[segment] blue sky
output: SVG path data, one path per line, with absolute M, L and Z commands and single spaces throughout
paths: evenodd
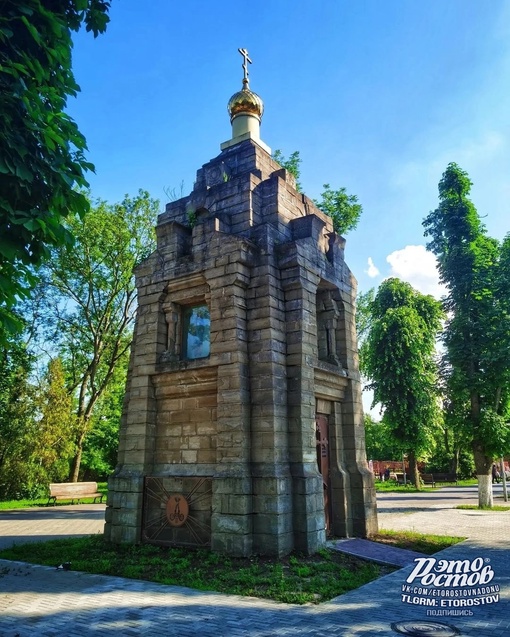
M 69 103 L 69 110 L 88 140 L 89 158 L 96 166 L 96 174 L 89 176 L 93 195 L 114 202 L 142 187 L 165 204 L 165 189 L 190 192 L 197 168 L 220 153 L 219 144 L 232 136 L 226 106 L 231 95 L 241 88 L 242 70 L 238 47 L 248 48 L 253 63 L 250 68 L 251 88 L 261 96 L 266 106 L 260 136 L 271 148 L 287 155 L 299 149 L 302 160 L 302 187 L 309 196 L 318 197 L 325 182 L 357 195 L 365 211 L 357 229 L 347 235 L 346 259 L 363 292 L 390 275 L 397 275 L 426 292 L 438 293 L 433 258 L 423 250 L 422 220 L 437 204 L 437 184 L 449 161 L 455 161 L 468 172 L 474 184 L 472 198 L 493 237 L 501 238 L 509 231 L 510 171 L 510 4 L 504 0 L 264 0 L 257 3 L 154 0 L 113 0 L 108 31 L 96 39 L 84 32 L 75 37 L 74 71 L 83 92 Z

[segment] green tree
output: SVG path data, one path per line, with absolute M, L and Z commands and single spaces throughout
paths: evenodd
M 94 410 L 89 434 L 85 437 L 82 460 L 83 471 L 89 479 L 104 481 L 113 471 L 117 462 L 120 422 L 122 414 L 128 363 L 127 356 L 116 365 L 108 388 L 98 401 Z
M 75 401 L 76 431 L 75 444 L 76 452 L 71 464 L 70 481 L 78 480 L 84 443 L 93 423 L 94 408 L 113 382 L 117 366 L 125 365 L 132 338 L 136 307 L 136 292 L 133 274 L 134 267 L 155 249 L 154 228 L 159 205 L 147 192 L 139 191 L 138 196 L 130 199 L 127 195 L 121 203 L 111 205 L 99 201 L 84 218 L 77 215 L 68 218 L 69 231 L 76 237 L 74 246 L 67 245 L 56 248 L 46 266 L 44 323 L 52 330 L 47 336 L 62 359 L 66 373 L 68 389 Z
M 402 448 L 398 441 L 393 437 L 392 430 L 388 423 L 384 421 L 378 422 L 369 414 L 365 414 L 364 419 L 367 460 L 393 460 L 400 459 L 402 454 Z
M 72 237 L 64 221 L 70 211 L 81 214 L 89 208 L 86 197 L 74 189 L 87 186 L 84 173 L 94 167 L 85 160 L 86 142 L 72 119 L 64 112 L 68 96 L 76 96 L 79 89 L 72 74 L 71 59 L 72 41 L 70 32 L 79 30 L 82 24 L 96 36 L 107 27 L 110 0 L 2 0 L 0 17 L 0 166 L 0 341 L 6 342 L 8 333 L 22 330 L 22 324 L 13 310 L 19 300 L 27 298 L 36 279 L 33 268 L 48 257 L 50 246 L 70 244 Z
M 31 449 L 31 462 L 38 468 L 39 474 L 37 482 L 46 486 L 50 482 L 63 482 L 69 474 L 69 465 L 75 451 L 74 443 L 75 433 L 75 417 L 72 410 L 72 399 L 67 389 L 63 365 L 59 357 L 49 362 L 45 377 L 37 395 L 36 402 L 38 417 L 34 438 L 30 445 Z
M 348 195 L 345 188 L 341 188 L 333 191 L 328 183 L 323 185 L 324 190 L 321 194 L 321 198 L 312 200 L 318 208 L 332 219 L 335 232 L 342 235 L 356 228 L 363 210 L 361 205 L 355 195 Z M 301 173 L 301 160 L 299 151 L 294 151 L 287 159 L 280 150 L 276 150 L 272 156 L 278 163 L 295 177 L 297 190 L 301 192 L 302 188 L 299 180 Z
M 356 301 L 356 329 L 358 338 L 359 354 L 359 367 L 361 375 L 366 378 L 367 374 L 366 367 L 367 347 L 368 349 L 367 337 L 370 331 L 372 324 L 372 307 L 375 297 L 375 288 L 371 288 L 365 293 L 358 293 Z
M 443 425 L 434 456 L 435 471 L 452 473 L 457 475 L 462 472 L 466 477 L 472 477 L 474 467 L 466 474 L 466 468 L 468 464 L 464 458 L 462 471 L 460 465 L 461 458 L 465 457 L 466 449 L 472 455 L 468 437 L 466 433 L 466 414 L 468 410 L 469 397 L 467 393 L 458 383 L 455 371 L 448 363 L 447 357 L 443 356 L 440 366 L 440 374 L 439 385 L 442 398 Z M 442 468 L 436 467 L 442 462 Z M 428 466 L 429 472 L 433 472 Z
M 437 426 L 439 415 L 437 387 L 437 367 L 435 359 L 435 340 L 441 324 L 442 311 L 439 303 L 433 297 L 420 294 L 408 284 L 393 278 L 382 283 L 372 304 L 372 324 L 368 337 L 366 364 L 368 374 L 372 381 L 371 387 L 374 392 L 374 404 L 381 403 L 384 408 L 383 422 L 389 427 L 393 436 L 408 454 L 411 473 L 416 487 L 420 487 L 417 461 L 430 447 L 433 432 Z
M 332 218 L 335 231 L 342 235 L 356 228 L 362 212 L 362 206 L 358 203 L 358 199 L 356 195 L 348 195 L 345 188 L 341 188 L 337 190 L 332 190 L 329 184 L 323 184 L 324 189 L 319 200 L 314 200 L 314 202 L 321 211 Z
M 457 403 L 464 401 L 467 407 L 464 423 L 472 446 L 479 487 L 479 506 L 492 505 L 491 470 L 493 459 L 508 449 L 509 435 L 507 422 L 510 337 L 508 292 L 510 284 L 509 250 L 508 237 L 501 249 L 498 242 L 488 236 L 475 207 L 468 197 L 472 183 L 467 174 L 456 163 L 450 163 L 439 184 L 439 206 L 424 219 L 425 234 L 431 238 L 427 246 L 437 257 L 440 279 L 448 287 L 444 303 L 447 316 L 444 338 L 447 360 L 453 371 L 454 391 Z
M 299 151 L 294 151 L 287 159 L 283 154 L 281 150 L 277 149 L 273 154 L 272 158 L 290 173 L 293 175 L 296 181 L 296 188 L 300 193 L 302 190 L 302 186 L 300 182 L 301 169 L 301 165 L 302 159 L 301 159 Z
M 34 419 L 34 410 L 33 393 L 29 378 L 32 368 L 33 361 L 21 337 L 17 335 L 0 347 L 0 498 L 5 499 L 26 495 L 25 486 L 30 482 L 29 473 L 30 443 Z

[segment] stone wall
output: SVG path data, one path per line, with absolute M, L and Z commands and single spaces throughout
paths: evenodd
M 344 240 L 333 232 L 332 222 L 295 188 L 294 179 L 251 139 L 227 149 L 199 170 L 192 194 L 167 206 L 157 226 L 158 250 L 136 270 L 139 306 L 122 423 L 118 466 L 110 481 L 105 535 L 114 541 L 160 541 L 145 530 L 160 516 L 162 528 L 169 525 L 169 507 L 179 500 L 194 479 L 211 483 L 210 517 L 197 505 L 189 495 L 189 515 L 180 530 L 161 530 L 161 537 L 195 536 L 199 544 L 208 533 L 212 549 L 236 555 L 259 553 L 283 555 L 294 549 L 312 553 L 325 543 L 325 488 L 331 504 L 330 531 L 336 535 L 366 535 L 376 530 L 375 496 L 372 479 L 366 464 L 354 316 L 355 282 L 344 260 Z M 210 354 L 192 361 L 183 356 L 183 316 L 187 308 L 204 304 L 210 312 Z M 315 417 L 322 413 L 329 424 L 329 476 L 324 481 L 318 470 Z M 182 484 L 183 494 L 171 494 L 165 484 Z M 155 480 L 162 494 L 157 496 L 147 486 L 147 478 Z

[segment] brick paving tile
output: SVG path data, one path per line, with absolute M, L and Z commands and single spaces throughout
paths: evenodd
M 146 637 L 161 637 L 169 635 L 213 637 L 266 637 L 281 636 L 312 637 L 330 634 L 336 637 L 397 637 L 391 627 L 392 622 L 435 622 L 455 626 L 464 637 L 506 637 L 510 632 L 510 544 L 508 532 L 510 516 L 506 513 L 453 510 L 450 500 L 456 501 L 456 491 L 449 491 L 444 498 L 449 504 L 437 505 L 442 495 L 435 494 L 434 511 L 423 511 L 425 500 L 398 502 L 392 514 L 384 510 L 380 515 L 381 527 L 465 535 L 470 538 L 434 556 L 446 560 L 473 560 L 480 557 L 493 568 L 495 576 L 491 584 L 500 586 L 498 602 L 474 607 L 457 607 L 452 610 L 473 611 L 471 616 L 427 616 L 427 611 L 444 609 L 404 603 L 402 587 L 414 567 L 414 562 L 380 579 L 319 606 L 301 606 L 280 604 L 267 600 L 219 594 L 113 577 L 106 577 L 0 560 L 0 636 L 5 637 L 76 637 L 110 637 L 121 635 L 142 635 Z M 0 516 L 0 535 L 5 528 Z M 446 598 L 428 596 L 440 602 Z
M 413 562 L 418 558 L 425 556 L 421 553 L 390 546 L 368 540 L 357 538 L 341 540 L 333 541 L 329 543 L 330 548 L 341 552 L 373 561 L 378 563 L 402 567 Z

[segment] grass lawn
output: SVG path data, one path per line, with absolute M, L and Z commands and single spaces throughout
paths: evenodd
M 231 558 L 202 549 L 166 548 L 149 545 L 115 545 L 106 543 L 101 535 L 27 544 L 0 551 L 0 558 L 54 566 L 70 561 L 72 570 L 144 580 L 165 584 L 184 586 L 196 589 L 267 598 L 286 603 L 321 603 L 365 584 L 394 570 L 325 548 L 313 556 L 293 555 L 279 559 L 257 557 L 247 558 Z M 402 532 L 381 531 L 374 540 L 431 554 L 464 539 Z
M 430 492 L 434 492 L 436 489 L 424 487 L 419 490 L 417 490 L 413 484 L 409 482 L 407 486 L 395 484 L 397 483 L 393 481 L 386 481 L 384 482 L 375 482 L 375 488 L 377 493 L 389 493 L 398 492 L 413 493 Z
M 431 535 L 408 531 L 398 531 L 380 530 L 378 534 L 369 539 L 391 545 L 396 547 L 415 551 L 431 555 L 466 539 L 465 537 Z
M 411 482 L 405 486 L 396 484 L 396 482 L 392 480 L 383 482 L 379 481 L 375 481 L 375 486 L 376 492 L 404 492 L 408 493 L 429 492 L 435 492 L 438 488 L 450 486 L 477 486 L 477 479 L 469 479 L 467 480 L 459 480 L 457 485 L 446 483 L 439 483 L 435 488 L 427 487 L 423 487 L 418 491 Z
M 48 501 L 48 496 L 42 498 L 36 499 L 10 500 L 11 501 L 0 501 L 0 510 L 35 507 L 45 506 Z M 99 492 L 104 494 L 103 502 L 105 502 L 107 491 L 107 482 L 97 483 Z M 71 499 L 67 500 L 60 500 L 55 504 L 51 504 L 54 506 L 67 505 L 71 503 Z M 90 504 L 94 502 L 94 498 L 86 498 L 80 499 L 80 503 L 86 504 Z
M 348 556 L 335 551 L 324 549 L 314 556 L 291 555 L 280 560 L 259 557 L 247 558 L 232 558 L 202 549 L 166 548 L 149 545 L 114 545 L 106 543 L 101 535 L 86 537 L 27 544 L 0 551 L 0 558 L 56 566 L 63 562 L 70 562 L 72 570 L 152 581 L 157 583 L 184 586 L 196 589 L 267 598 L 282 602 L 299 604 L 310 603 L 317 604 L 359 587 L 393 570 Z
M 495 505 L 491 507 L 485 506 L 480 507 L 477 505 L 469 505 L 465 504 L 463 505 L 459 505 L 454 508 L 459 509 L 475 510 L 482 511 L 510 511 L 510 506 Z

